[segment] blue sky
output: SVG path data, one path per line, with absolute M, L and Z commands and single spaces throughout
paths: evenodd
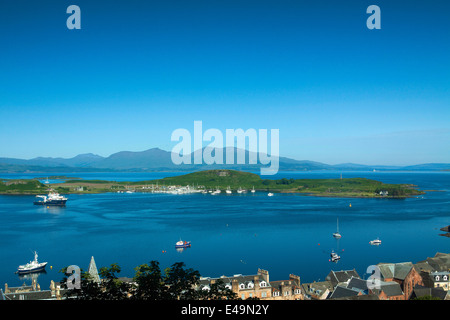
M 402 165 L 432 162 L 450 162 L 450 8 L 448 1 L 247 1 L 169 1 L 21 1 L 3 0 L 0 4 L 0 156 L 30 159 L 37 156 L 68 157 L 90 152 L 105 156 L 123 150 L 140 151 L 155 147 L 170 150 L 176 144 L 170 141 L 171 132 L 179 128 L 193 129 L 194 120 L 202 120 L 204 129 L 280 129 L 280 154 L 300 160 L 305 159 L 334 164 L 347 162 Z M 66 7 L 76 3 L 81 9 L 81 30 L 68 30 Z M 381 9 L 381 30 L 368 30 L 366 7 L 376 3 Z

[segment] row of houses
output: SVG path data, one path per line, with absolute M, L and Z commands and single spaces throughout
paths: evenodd
M 362 279 L 355 269 L 351 270 L 331 271 L 326 277 L 324 281 L 316 281 L 309 283 L 301 283 L 299 276 L 291 274 L 287 280 L 270 281 L 268 270 L 259 269 L 255 275 L 245 275 L 238 274 L 230 277 L 224 276 L 216 278 L 202 277 L 198 286 L 198 290 L 210 290 L 211 285 L 220 280 L 241 299 L 257 298 L 264 300 L 320 300 L 331 299 L 338 300 L 342 299 L 381 300 L 407 300 L 429 296 L 440 299 L 450 299 L 449 289 L 450 285 L 450 254 L 438 253 L 435 256 L 414 264 L 410 262 L 394 263 L 379 263 L 374 270 L 377 274 L 366 279 Z
M 232 276 L 208 277 L 201 277 L 196 287 L 197 290 L 211 290 L 211 286 L 220 281 L 229 289 L 233 291 L 239 299 L 283 300 L 406 300 L 420 298 L 425 296 L 445 300 L 450 300 L 450 254 L 442 253 L 436 253 L 435 257 L 430 257 L 425 260 L 414 263 L 410 262 L 392 263 L 379 263 L 374 269 L 376 277 L 371 275 L 368 279 L 362 279 L 355 269 L 351 270 L 330 271 L 324 281 L 316 281 L 308 283 L 301 283 L 300 276 L 292 274 L 285 280 L 270 281 L 269 271 L 262 269 L 258 269 L 256 274 L 252 275 L 236 274 Z M 64 293 L 59 284 L 52 281 L 49 290 L 42 290 L 34 280 L 32 285 L 12 288 L 5 284 L 5 290 L 0 290 L 0 300 L 58 300 L 64 298 Z M 88 269 L 91 276 L 99 282 L 98 273 L 93 256 Z M 133 281 L 128 278 L 121 278 L 122 281 Z

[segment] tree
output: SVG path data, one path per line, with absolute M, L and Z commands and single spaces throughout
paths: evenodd
M 126 299 L 147 300 L 184 300 L 207 299 L 231 299 L 235 298 L 235 294 L 224 286 L 221 281 L 213 285 L 212 292 L 206 295 L 198 290 L 196 288 L 199 282 L 200 276 L 199 272 L 191 268 L 187 268 L 183 262 L 174 263 L 170 268 L 165 269 L 165 273 L 162 273 L 158 261 L 152 261 L 148 264 L 143 264 L 135 268 L 134 285 L 129 284 L 118 279 L 117 275 L 121 270 L 118 264 L 113 264 L 108 268 L 105 267 L 101 268 L 99 274 L 102 282 L 98 283 L 93 281 L 89 273 L 81 273 L 81 284 L 79 289 L 68 290 L 67 297 L 80 300 L 122 300 Z M 65 288 L 67 288 L 67 268 L 61 270 L 66 276 L 61 282 Z
M 125 282 L 121 281 L 117 278 L 116 273 L 120 273 L 122 268 L 117 264 L 111 264 L 111 268 L 103 267 L 100 270 L 100 276 L 102 279 L 102 288 L 103 288 L 101 296 L 101 300 L 123 300 L 127 298 L 131 288 L 131 286 Z
M 158 261 L 151 261 L 150 265 L 146 264 L 141 265 L 135 268 L 136 274 L 135 272 L 134 281 L 136 282 L 137 286 L 133 296 L 134 299 L 145 300 L 162 300 L 166 299 L 168 295 L 167 288 L 164 283 L 164 280 L 162 276 Z
M 184 262 L 177 262 L 172 265 L 172 267 L 166 269 L 164 281 L 168 288 L 168 294 L 167 298 L 170 300 L 183 300 L 196 299 L 198 295 L 198 291 L 194 288 L 199 282 L 200 277 L 200 273 L 192 268 L 186 269 Z

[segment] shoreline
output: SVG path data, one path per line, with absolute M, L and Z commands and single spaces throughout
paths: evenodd
M 304 179 L 283 178 L 278 180 L 262 179 L 256 174 L 232 170 L 207 170 L 184 175 L 151 180 L 137 181 L 116 181 L 72 179 L 60 183 L 46 184 L 34 179 L 5 179 L 0 182 L 0 195 L 39 195 L 46 194 L 51 190 L 61 194 L 98 194 L 115 192 L 170 193 L 178 194 L 194 193 L 198 192 L 205 193 L 214 191 L 214 195 L 228 189 L 235 193 L 241 190 L 254 190 L 260 192 L 301 194 L 306 196 L 348 198 L 362 198 L 399 199 L 410 198 L 425 194 L 425 190 L 418 190 L 417 185 L 409 183 L 386 184 L 376 180 L 364 178 Z
M 274 190 L 266 191 L 268 190 L 255 189 L 256 192 L 261 193 L 267 193 L 269 192 L 283 194 L 293 194 L 314 197 L 339 198 L 350 198 L 373 199 L 399 199 L 414 198 L 420 195 L 426 194 L 426 191 L 419 194 L 399 196 L 391 196 L 369 195 L 362 195 L 354 194 L 356 195 L 347 194 L 343 195 L 326 193 L 322 194 L 310 192 L 289 191 L 285 190 Z M 31 196 L 44 195 L 46 192 L 0 192 L 0 196 Z M 116 191 L 95 191 L 75 192 L 70 192 L 62 193 L 67 196 L 74 195 L 104 194 L 110 194 L 119 193 Z M 138 191 L 133 191 L 133 193 L 146 194 L 154 194 L 165 193 L 163 192 Z M 233 195 L 237 194 L 236 192 L 232 192 Z M 228 196 L 230 194 L 224 194 Z

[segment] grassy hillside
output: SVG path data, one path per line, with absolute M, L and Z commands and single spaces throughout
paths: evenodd
M 330 196 L 349 197 L 355 196 L 362 197 L 379 197 L 381 191 L 387 191 L 387 197 L 405 197 L 414 195 L 423 194 L 412 185 L 400 184 L 385 184 L 381 182 L 364 178 L 328 179 L 287 179 L 285 178 L 277 180 L 269 179 L 261 179 L 258 175 L 250 173 L 230 170 L 207 170 L 184 175 L 157 180 L 158 183 L 168 185 L 198 185 L 207 188 L 218 188 L 224 190 L 229 186 L 233 191 L 239 188 L 248 189 L 253 187 L 257 190 L 271 191 L 276 192 L 289 192 L 306 193 L 316 195 Z
M 100 193 L 130 190 L 145 192 L 152 192 L 148 185 L 171 186 L 192 186 L 207 189 L 219 189 L 224 190 L 229 187 L 233 190 L 254 188 L 261 191 L 296 193 L 302 193 L 319 196 L 342 197 L 391 197 L 400 198 L 423 194 L 412 185 L 402 184 L 385 184 L 381 182 L 364 178 L 328 179 L 281 179 L 277 180 L 269 179 L 261 179 L 259 175 L 251 173 L 232 170 L 208 170 L 156 180 L 129 182 L 120 182 L 97 180 L 69 180 L 65 182 L 52 185 L 59 193 Z M 0 194 L 41 194 L 46 192 L 49 187 L 36 180 L 4 180 L 0 185 Z M 382 196 L 379 192 L 387 192 L 387 196 Z
M 48 187 L 36 180 L 23 180 L 6 180 L 0 181 L 0 193 L 5 194 L 35 194 L 41 192 L 45 192 Z
M 232 188 L 236 189 L 240 187 L 245 188 L 250 188 L 261 184 L 261 178 L 256 174 L 232 170 L 208 170 L 206 171 L 201 171 L 179 176 L 165 178 L 150 182 L 153 183 L 157 182 L 167 185 L 187 185 L 204 186 L 207 188 L 216 188 L 225 189 L 229 186 Z

